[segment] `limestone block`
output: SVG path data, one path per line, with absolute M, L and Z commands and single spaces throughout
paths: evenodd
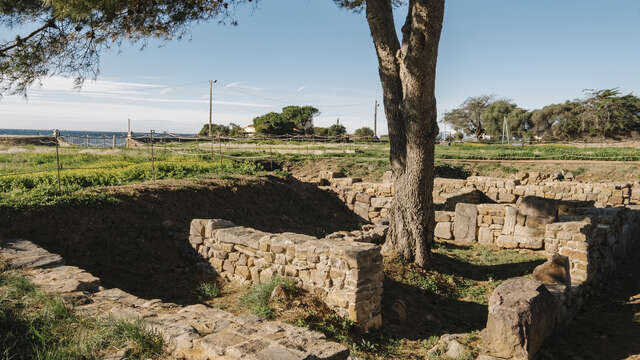
M 513 235 L 499 235 L 496 241 L 496 245 L 503 248 L 517 248 L 518 244 L 518 242 L 514 237 Z
M 506 206 L 505 209 L 505 214 L 503 227 L 502 234 L 509 235 L 513 234 L 517 220 L 517 210 L 515 207 L 511 206 Z
M 544 263 L 536 267 L 533 272 L 533 279 L 541 282 L 545 284 L 556 284 L 569 285 L 571 284 L 570 269 L 569 258 L 555 253 L 553 256 Z
M 478 242 L 482 245 L 489 245 L 493 244 L 494 237 L 493 236 L 493 232 L 490 228 L 484 227 L 478 229 Z
M 518 207 L 518 212 L 525 216 L 530 216 L 546 220 L 548 223 L 552 222 L 557 218 L 558 210 L 558 202 L 555 200 L 547 199 L 535 196 L 526 196 L 521 198 Z
M 452 223 L 450 222 L 437 222 L 434 231 L 434 236 L 440 238 L 449 240 L 452 239 L 452 231 L 451 233 Z
M 394 197 L 376 197 L 371 199 L 371 206 L 375 208 L 390 208 L 393 198 Z
M 457 203 L 455 210 L 455 216 L 454 237 L 456 241 L 467 243 L 472 243 L 476 241 L 477 213 L 476 205 L 461 203 Z
M 542 283 L 529 278 L 517 278 L 507 280 L 495 289 L 489 300 L 489 312 L 486 329 L 481 334 L 481 347 L 483 354 L 506 359 L 523 360 L 533 359 L 546 338 L 551 335 L 555 327 L 558 304 L 555 298 Z
M 368 216 L 369 212 L 369 203 L 359 202 L 355 202 L 354 209 L 353 211 L 359 216 L 368 221 L 369 220 Z

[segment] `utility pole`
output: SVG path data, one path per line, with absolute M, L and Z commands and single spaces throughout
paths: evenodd
M 377 100 L 374 100 L 374 136 L 377 137 L 377 109 L 378 105 Z
M 209 125 L 208 134 L 211 139 L 212 135 L 212 101 L 213 85 L 213 81 L 211 80 L 209 81 L 210 87 L 210 97 L 209 120 Z

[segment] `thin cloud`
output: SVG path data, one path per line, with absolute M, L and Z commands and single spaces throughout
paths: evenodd
M 244 84 L 246 83 L 240 82 L 233 82 L 224 86 L 225 88 L 236 89 L 243 89 L 247 90 L 260 91 L 264 89 L 256 87 L 255 87 Z
M 307 86 L 303 86 L 299 87 L 296 91 L 296 92 L 300 93 L 299 92 L 303 91 L 306 87 Z

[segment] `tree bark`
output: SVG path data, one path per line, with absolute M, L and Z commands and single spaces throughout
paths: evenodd
M 434 169 L 434 143 L 438 133 L 435 89 L 436 63 L 444 10 L 444 0 L 410 0 L 408 14 L 402 30 L 403 36 L 402 45 L 398 40 L 393 19 L 391 0 L 366 0 L 367 17 L 379 61 L 379 72 L 382 83 L 386 116 L 388 121 L 390 144 L 390 160 L 393 173 L 395 194 L 390 211 L 390 230 L 383 248 L 383 254 L 400 256 L 425 268 L 430 264 L 430 250 L 433 239 L 434 219 L 434 209 L 432 196 Z

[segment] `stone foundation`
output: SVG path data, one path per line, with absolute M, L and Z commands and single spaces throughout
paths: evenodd
M 542 177 L 537 173 L 525 173 L 516 178 L 510 179 L 476 176 L 460 179 L 436 178 L 434 182 L 433 199 L 443 210 L 454 211 L 457 203 L 485 203 L 516 204 L 518 200 L 526 196 L 534 196 L 550 199 L 568 201 L 583 201 L 594 207 L 613 207 L 627 205 L 640 204 L 640 182 L 632 183 L 585 183 L 573 181 L 558 181 Z M 382 183 L 363 182 L 360 178 L 347 177 L 337 172 L 324 171 L 319 174 L 319 187 L 335 192 L 347 206 L 366 221 L 375 222 L 381 218 L 388 218 L 388 213 L 394 194 L 391 172 L 385 173 Z
M 325 303 L 339 314 L 355 322 L 364 329 L 381 327 L 381 305 L 384 275 L 380 247 L 370 243 L 351 241 L 339 235 L 333 234 L 323 239 L 292 233 L 271 234 L 249 228 L 237 226 L 226 220 L 194 219 L 191 224 L 189 241 L 195 250 L 225 279 L 247 283 L 257 283 L 266 282 L 276 275 L 295 279 L 302 288 L 324 299 Z

